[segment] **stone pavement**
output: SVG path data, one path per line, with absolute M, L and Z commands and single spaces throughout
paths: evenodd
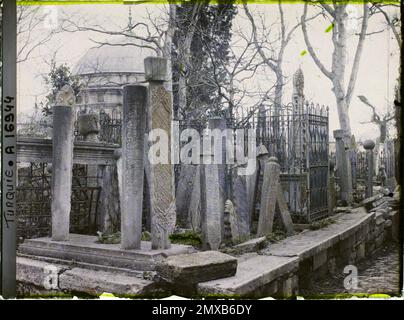
M 399 293 L 399 274 L 400 270 L 399 261 L 399 246 L 395 243 L 391 242 L 386 244 L 375 253 L 370 259 L 366 259 L 358 265 L 358 289 L 354 289 L 348 290 L 344 288 L 343 283 L 346 274 L 341 273 L 330 276 L 314 283 L 308 288 L 301 290 L 300 295 L 308 297 L 312 297 L 324 295 L 363 293 L 370 294 L 381 293 L 395 295 Z

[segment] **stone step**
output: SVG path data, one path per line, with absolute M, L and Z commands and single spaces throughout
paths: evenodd
M 106 292 L 115 294 L 142 295 L 153 292 L 155 286 L 153 281 L 147 280 L 121 273 L 121 270 L 107 271 L 96 270 L 78 267 L 69 268 L 68 266 L 24 257 L 17 257 L 17 280 L 26 283 L 31 284 L 49 290 L 58 291 L 63 290 L 72 291 L 96 295 Z
M 169 256 L 194 252 L 196 250 L 191 246 L 173 244 L 170 249 L 162 250 L 151 250 L 151 242 L 142 241 L 140 250 L 125 250 L 121 249 L 119 244 L 107 244 L 97 243 L 97 237 L 85 235 L 70 234 L 69 241 L 53 241 L 49 238 L 26 239 L 19 247 L 18 252 L 25 255 L 38 256 L 91 264 L 117 267 L 141 271 L 151 271 L 155 270 L 156 264 Z
M 280 257 L 274 256 L 252 255 L 250 254 L 247 259 L 240 258 L 236 274 L 230 277 L 204 282 L 198 284 L 198 293 L 202 295 L 214 294 L 233 295 L 243 295 L 243 296 L 251 294 L 258 289 L 269 284 L 278 277 L 287 273 L 297 270 L 299 258 L 295 257 Z
M 192 285 L 201 282 L 222 278 L 233 276 L 236 272 L 237 266 L 237 259 L 229 255 L 216 251 L 205 251 L 191 254 L 186 254 L 168 257 L 165 261 L 157 266 L 157 272 L 161 278 L 170 283 Z
M 153 271 L 142 271 L 124 268 L 115 267 L 103 265 L 74 261 L 70 260 L 66 260 L 41 256 L 35 256 L 26 254 L 18 253 L 18 257 L 35 260 L 41 262 L 45 262 L 49 264 L 62 266 L 66 268 L 71 268 L 76 267 L 94 270 L 99 271 L 109 271 L 114 272 L 118 271 L 123 274 L 134 277 L 143 278 L 144 273 L 147 272 L 149 273 Z

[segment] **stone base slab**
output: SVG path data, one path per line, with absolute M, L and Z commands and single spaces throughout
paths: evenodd
M 190 254 L 186 254 L 168 257 L 165 261 L 157 266 L 157 273 L 167 282 L 175 284 L 183 284 L 192 285 L 201 282 L 223 278 L 230 277 L 236 273 L 237 265 L 237 259 L 229 255 L 216 251 L 206 251 Z
M 195 249 L 191 246 L 173 244 L 170 249 L 162 250 L 151 250 L 151 242 L 142 241 L 140 250 L 124 250 L 120 248 L 120 244 L 105 244 L 97 243 L 97 236 L 70 234 L 69 241 L 53 241 L 49 238 L 26 239 L 19 247 L 18 252 L 25 255 L 38 256 L 59 259 L 76 262 L 85 263 L 123 268 L 141 271 L 154 271 L 157 263 L 162 261 L 166 258 L 175 255 L 195 252 Z

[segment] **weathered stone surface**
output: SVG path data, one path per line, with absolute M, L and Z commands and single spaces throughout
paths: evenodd
M 221 199 L 219 195 L 220 191 L 218 166 L 214 164 L 201 165 L 200 177 L 201 181 L 201 204 L 202 226 L 203 244 L 206 249 L 211 250 L 218 250 L 222 239 L 222 224 L 221 226 L 223 212 L 222 211 Z
M 217 164 L 219 187 L 219 192 L 217 196 L 219 200 L 220 209 L 221 215 L 221 220 L 220 224 L 222 228 L 221 233 L 223 233 L 224 224 L 223 217 L 224 207 L 228 192 L 228 184 L 226 180 L 227 174 L 226 162 L 227 156 L 226 152 L 227 148 L 227 128 L 226 119 L 222 117 L 215 116 L 208 119 L 208 126 L 211 132 L 207 132 L 212 136 L 209 137 L 211 144 L 211 151 L 213 155 L 212 163 Z M 237 203 L 233 202 L 235 208 Z M 222 138 L 226 135 L 226 140 Z M 209 136 L 205 136 L 204 139 L 208 137 Z
M 118 177 L 118 173 L 117 166 L 100 166 L 102 178 L 101 190 L 99 198 L 98 208 L 97 227 L 97 231 L 100 231 L 104 234 L 111 234 L 120 230 L 120 223 L 119 225 L 120 217 L 120 192 Z
M 240 237 L 248 237 L 250 234 L 250 225 L 251 217 L 249 213 L 248 203 L 247 184 L 247 176 L 237 175 L 237 168 L 232 170 L 232 201 L 234 205 L 235 211 L 237 218 L 237 226 Z
M 181 224 L 182 223 L 184 227 L 190 227 L 191 223 L 191 217 L 189 216 L 190 210 L 190 206 L 193 193 L 194 186 L 197 170 L 197 165 L 191 165 L 185 164 L 181 165 L 181 169 L 176 190 L 176 202 L 177 218 Z
M 215 251 L 205 251 L 191 254 L 186 254 L 169 257 L 162 263 L 157 266 L 157 272 L 163 279 L 171 283 L 182 283 L 193 284 L 232 276 L 236 273 L 237 267 L 237 259 L 233 257 L 223 253 Z
M 59 276 L 59 288 L 65 290 L 83 292 L 91 294 L 100 294 L 106 292 L 114 294 L 145 294 L 153 286 L 153 282 L 148 280 L 132 277 L 115 272 L 109 272 L 92 270 L 80 268 L 73 268 L 73 269 L 66 271 Z
M 195 178 L 192 189 L 191 194 L 191 196 L 189 208 L 189 213 L 191 228 L 196 231 L 201 231 L 202 227 L 201 223 L 202 219 L 201 216 L 201 195 L 200 172 L 201 168 L 199 165 L 196 167 Z
M 122 193 L 120 197 L 121 219 L 121 245 L 123 249 L 138 249 L 141 245 L 142 221 L 143 195 L 144 167 L 145 162 L 144 157 L 144 137 L 146 126 L 146 102 L 147 92 L 145 86 L 133 85 L 124 86 L 123 118 L 122 135 L 122 161 L 121 165 L 122 183 Z
M 145 73 L 145 77 L 147 81 L 162 81 L 162 82 L 167 80 L 167 59 L 159 57 L 147 57 L 144 61 Z
M 52 239 L 58 241 L 67 241 L 69 236 L 71 200 L 72 173 L 73 163 L 74 115 L 74 109 L 70 106 L 56 105 L 53 109 L 53 127 L 58 129 L 53 131 L 52 144 L 52 200 L 51 204 L 52 222 Z M 63 95 L 63 91 L 59 94 Z
M 279 179 L 280 167 L 275 158 L 270 158 L 268 162 L 265 165 L 264 173 L 264 177 L 261 196 L 261 205 L 258 225 L 257 236 L 263 236 L 272 232 L 273 223 L 275 211 L 277 194 Z
M 117 267 L 143 271 L 154 271 L 157 263 L 168 256 L 196 252 L 192 246 L 174 244 L 170 249 L 164 250 L 151 250 L 151 242 L 141 241 L 141 248 L 136 250 L 122 250 L 119 244 L 107 244 L 97 243 L 97 237 L 84 235 L 70 234 L 70 241 L 62 242 L 53 241 L 49 238 L 26 239 L 19 247 L 19 252 L 23 254 L 33 255 L 80 262 L 92 264 Z
M 77 122 L 79 134 L 83 136 L 84 136 L 85 141 L 90 141 L 97 142 L 97 135 L 100 131 L 99 126 L 99 115 L 96 113 L 91 113 L 89 114 L 79 114 L 77 118 Z
M 16 280 L 22 282 L 31 284 L 48 289 L 57 287 L 57 283 L 58 279 L 60 273 L 68 269 L 66 266 L 61 265 L 53 263 L 51 264 L 47 262 L 41 261 L 36 260 L 23 257 L 17 257 L 16 274 Z M 48 288 L 45 287 L 49 284 Z M 51 282 L 55 280 L 55 283 Z
M 293 224 L 289 210 L 283 193 L 282 187 L 279 183 L 278 185 L 276 202 L 277 200 L 277 207 L 279 211 L 281 220 L 284 227 L 286 231 L 287 236 L 292 236 L 294 233 L 294 229 Z
M 322 229 L 301 233 L 285 239 L 268 247 L 264 252 L 264 254 L 287 257 L 297 256 L 302 260 L 315 255 L 327 249 L 341 241 L 351 237 L 361 228 L 365 225 L 371 223 L 373 214 L 359 214 L 351 215 L 343 214 L 335 218 L 336 222 Z
M 145 59 L 145 67 L 146 77 L 149 82 L 148 92 L 149 102 L 148 127 L 150 133 L 157 129 L 166 134 L 167 141 L 159 141 L 161 148 L 155 147 L 155 150 L 149 149 L 150 173 L 150 183 L 149 188 L 150 192 L 152 249 L 166 249 L 170 247 L 169 235 L 173 232 L 176 222 L 176 209 L 174 189 L 174 167 L 171 161 L 171 141 L 172 101 L 170 93 L 164 87 L 164 83 L 167 61 L 166 59 L 150 57 Z M 149 134 L 149 145 L 150 149 L 154 144 Z M 165 153 L 162 144 L 169 146 Z M 158 134 L 152 138 L 157 140 Z M 159 157 L 156 156 L 158 151 Z M 164 139 L 161 135 L 160 139 Z
M 344 130 L 334 130 L 334 136 L 336 140 L 336 161 L 337 159 L 336 165 L 338 173 L 340 189 L 340 195 L 341 199 L 344 203 L 348 204 L 352 203 L 352 192 L 353 194 L 352 184 L 350 164 L 348 157 L 347 151 L 344 140 Z
M 245 252 L 249 252 L 256 251 L 266 242 L 266 237 L 258 237 L 260 238 L 255 238 L 241 243 L 234 246 L 234 248 L 236 248 L 241 251 Z
M 248 214 L 250 221 L 249 220 L 250 230 L 251 228 L 251 220 L 254 212 L 255 198 L 256 193 L 257 177 L 259 166 L 258 160 L 256 160 L 255 163 L 255 168 L 254 172 L 250 175 L 247 175 L 245 179 L 246 179 L 247 206 L 248 210 Z
M 255 290 L 270 283 L 282 275 L 297 269 L 298 263 L 298 259 L 295 257 L 281 257 L 269 256 L 255 255 L 252 257 L 238 263 L 237 272 L 234 276 L 221 279 L 204 282 L 198 284 L 198 293 L 203 294 L 235 294 L 246 295 L 254 293 Z
M 232 202 L 233 201 L 228 200 L 225 202 L 224 215 L 224 228 L 223 237 L 221 238 L 226 238 L 226 242 L 228 243 L 230 238 L 230 242 L 233 243 L 239 241 L 240 237 L 239 226 L 238 216 L 236 214 L 234 206 Z

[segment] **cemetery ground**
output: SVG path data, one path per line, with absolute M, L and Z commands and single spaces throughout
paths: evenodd
M 71 240 L 69 245 L 52 245 L 50 240 L 42 239 L 27 241 L 20 247 L 20 255 L 18 259 L 19 279 L 18 292 L 21 297 L 71 297 L 96 298 L 101 292 L 112 292 L 119 297 L 142 298 L 162 298 L 173 294 L 188 297 L 260 298 L 270 296 L 277 298 L 293 298 L 297 296 L 308 298 L 345 298 L 352 295 L 387 294 L 394 296 L 399 294 L 399 265 L 397 229 L 393 224 L 397 218 L 397 192 L 394 197 L 378 194 L 372 200 L 354 208 L 337 208 L 338 213 L 321 223 L 298 225 L 295 236 L 289 237 L 280 229 L 266 236 L 255 238 L 230 246 L 222 247 L 217 251 L 200 251 L 201 244 L 196 235 L 180 229 L 172 240 L 194 245 L 184 245 L 190 253 L 172 254 L 152 267 L 152 259 L 136 268 L 144 271 L 132 271 L 115 255 L 113 263 L 105 263 L 105 258 L 86 257 L 78 252 L 82 249 L 90 256 L 91 250 L 84 249 L 85 245 L 96 250 L 102 248 L 110 254 L 117 250 L 118 244 L 94 245 L 94 238 L 90 238 L 74 235 L 80 243 Z M 352 265 L 357 268 L 358 282 L 357 288 L 346 287 L 345 282 L 348 275 L 343 269 Z M 69 254 L 68 246 L 76 246 Z M 94 251 L 94 256 L 103 251 Z M 77 257 L 69 261 L 67 257 Z
M 19 244 L 17 262 L 17 277 L 20 297 L 33 297 L 38 295 L 96 297 L 105 292 L 128 298 L 166 297 L 173 294 L 190 298 L 202 297 L 217 298 L 293 298 L 301 294 L 314 295 L 315 284 L 335 278 L 333 292 L 346 293 L 346 279 L 358 278 L 360 285 L 375 284 L 372 277 L 378 274 L 381 268 L 392 276 L 396 275 L 397 264 L 388 262 L 389 255 L 383 257 L 383 266 L 377 256 L 385 245 L 399 240 L 400 188 L 396 186 L 394 141 L 377 146 L 372 140 L 366 140 L 361 149 L 348 149 L 343 130 L 334 130 L 335 153 L 330 152 L 328 108 L 309 103 L 303 95 L 303 74 L 300 68 L 295 74 L 292 110 L 284 109 L 282 118 L 271 109 L 261 111 L 250 123 L 259 135 L 252 143 L 254 170 L 245 176 L 247 163 L 214 163 L 216 153 L 226 154 L 226 148 L 242 149 L 233 141 L 230 145 L 207 139 L 211 151 L 200 154 L 201 159 L 210 160 L 194 164 L 155 163 L 146 156 L 153 144 L 145 144 L 145 133 L 161 127 L 167 134 L 167 140 L 174 139 L 170 134 L 172 100 L 164 85 L 167 63 L 165 58 L 149 57 L 144 60 L 147 85 L 124 85 L 122 91 L 123 101 L 119 143 L 100 140 L 99 113 L 76 113 L 73 89 L 67 85 L 60 90 L 53 111 L 53 139 L 22 137 L 17 138 L 17 161 L 28 165 L 21 168 L 17 195 Z M 241 131 L 226 118 L 210 117 L 203 134 L 228 127 L 238 136 Z M 372 293 L 394 293 L 394 276 L 382 287 L 359 287 Z M 352 274 L 339 278 L 348 266 Z

